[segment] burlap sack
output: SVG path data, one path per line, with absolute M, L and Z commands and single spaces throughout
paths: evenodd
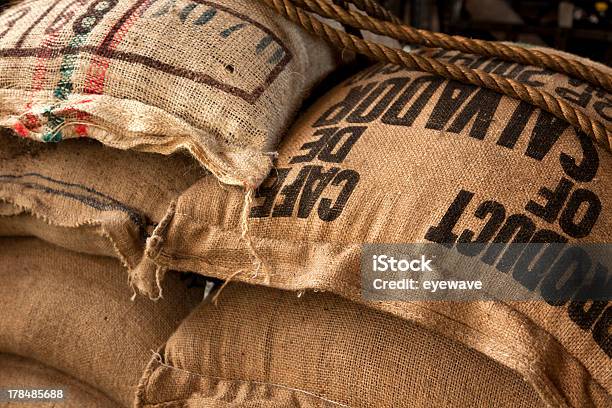
M 331 294 L 310 293 L 298 298 L 295 293 L 246 284 L 229 284 L 217 306 L 206 302 L 193 311 L 172 336 L 159 354 L 154 356 L 141 382 L 137 407 L 154 407 L 161 403 L 185 407 L 289 407 L 297 406 L 320 407 L 501 407 L 535 407 L 542 404 L 536 393 L 514 372 L 474 351 L 404 320 L 356 304 Z
M 139 379 L 150 357 L 150 353 L 164 343 L 193 306 L 202 299 L 202 289 L 195 287 L 190 289 L 175 275 L 170 275 L 164 285 L 165 298 L 155 303 L 145 298 L 130 300 L 132 293 L 126 284 L 125 272 L 117 260 L 74 253 L 35 239 L 1 238 L 0 245 L 0 308 L 3 312 L 0 321 L 0 352 L 13 354 L 32 359 L 62 372 L 76 380 L 95 388 L 123 406 L 131 406 Z
M 571 104 L 589 116 L 604 123 L 612 122 L 612 104 L 609 93 L 593 87 L 580 80 L 570 78 L 563 74 L 552 71 L 545 68 L 531 67 L 527 68 L 521 65 L 480 56 L 468 54 L 453 50 L 446 50 L 422 48 L 415 50 L 415 53 L 430 56 L 445 62 L 476 69 L 514 79 L 522 83 L 533 86 L 549 93 L 554 96 Z M 525 48 L 532 48 L 546 53 L 559 55 L 570 60 L 575 60 L 605 72 L 610 72 L 610 67 L 588 59 L 550 48 L 532 46 L 528 44 L 517 44 Z
M 522 232 L 518 240 L 540 239 L 546 236 L 575 243 L 612 241 L 612 196 L 608 187 L 612 172 L 612 157 L 584 135 L 546 112 L 496 93 L 390 65 L 378 65 L 340 84 L 301 115 L 281 146 L 276 168 L 260 187 L 250 211 L 248 235 L 238 221 L 244 201 L 239 189 L 221 189 L 211 180 L 201 180 L 180 197 L 168 224 L 148 247 L 152 262 L 175 269 L 262 284 L 262 271 L 253 279 L 258 257 L 271 274 L 271 286 L 290 290 L 323 289 L 361 303 L 360 258 L 362 243 L 455 242 L 460 235 L 485 242 L 514 240 L 518 227 Z M 592 307 L 577 301 L 552 306 L 544 302 L 405 303 L 383 302 L 369 305 L 416 322 L 474 348 L 525 376 L 548 404 L 555 406 L 605 406 L 609 401 L 612 382 L 609 369 L 612 343 L 610 335 L 611 305 L 599 302 Z M 507 75 L 558 91 L 559 97 L 574 95 L 565 99 L 577 106 L 607 123 L 612 95 L 561 76 L 548 75 L 538 68 L 499 64 Z M 497 208 L 493 215 L 481 214 L 484 202 Z
M 82 408 L 86 407 L 109 408 L 115 408 L 119 406 L 103 394 L 93 388 L 74 379 L 56 370 L 29 359 L 7 354 L 0 354 L 0 389 L 5 390 L 11 389 L 62 390 L 65 396 L 63 400 L 39 402 L 40 401 L 14 402 L 1 401 L 0 404 L 4 407 L 22 408 L 30 406 L 40 408 Z
M 0 135 L 0 236 L 34 236 L 75 251 L 118 258 L 131 272 L 142 260 L 146 239 L 160 222 L 171 203 L 180 193 L 207 173 L 187 155 L 179 154 L 165 156 L 113 149 L 89 139 L 69 140 L 59 144 L 46 145 L 8 135 Z M 158 291 L 155 284 L 150 291 Z
M 329 46 L 281 17 L 257 0 L 159 0 L 53 0 L 39 0 L 19 3 L 5 11 L 0 18 L 2 33 L 0 40 L 0 124 L 13 129 L 20 135 L 42 141 L 58 141 L 62 139 L 87 136 L 114 147 L 169 154 L 180 149 L 187 149 L 205 166 L 225 183 L 255 186 L 268 174 L 272 159 L 267 153 L 275 150 L 278 139 L 311 87 L 335 66 L 335 57 Z

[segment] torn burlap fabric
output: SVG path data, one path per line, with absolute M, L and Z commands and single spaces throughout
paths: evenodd
M 212 176 L 188 155 L 179 153 L 168 156 L 109 148 L 92 139 L 69 140 L 56 144 L 43 144 L 4 133 L 0 135 L 0 236 L 32 236 L 73 251 L 116 258 L 130 273 L 143 262 L 149 265 L 151 261 L 143 257 L 147 238 L 162 220 L 174 200 L 196 181 Z M 148 291 L 152 297 L 159 297 L 158 286 L 154 283 Z

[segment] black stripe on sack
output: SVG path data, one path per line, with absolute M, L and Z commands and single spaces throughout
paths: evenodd
M 22 58 L 43 55 L 49 59 L 82 53 L 143 65 L 168 74 L 184 78 L 216 88 L 222 91 L 240 98 L 251 104 L 255 103 L 267 89 L 285 69 L 293 57 L 292 52 L 274 32 L 262 24 L 239 12 L 212 1 L 204 0 L 194 0 L 194 3 L 202 4 L 227 13 L 256 27 L 277 42 L 283 51 L 282 58 L 271 60 L 276 63 L 263 82 L 251 91 L 245 90 L 225 83 L 215 79 L 208 74 L 169 64 L 157 59 L 135 53 L 109 49 L 110 44 L 115 35 L 133 15 L 146 0 L 139 0 L 123 15 L 111 29 L 103 41 L 99 46 L 90 46 L 54 48 L 41 47 L 33 48 L 22 48 L 22 39 L 16 47 L 8 49 L 0 49 L 0 57 L 9 57 Z M 282 54 L 278 53 L 278 58 Z
M 20 185 L 50 194 L 58 195 L 78 201 L 92 208 L 102 211 L 117 210 L 126 213 L 133 222 L 144 231 L 145 227 L 150 224 L 137 210 L 113 198 L 90 187 L 74 183 L 71 183 L 56 179 L 36 173 L 25 173 L 20 175 L 14 175 L 8 174 L 0 175 L 0 182 L 21 184 Z M 72 187 L 83 190 L 98 198 L 90 196 L 79 194 L 33 182 L 27 182 L 20 180 L 27 177 L 34 177 L 67 187 Z

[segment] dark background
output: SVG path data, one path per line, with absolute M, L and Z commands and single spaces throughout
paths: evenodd
M 567 1 L 523 0 L 382 0 L 383 4 L 406 22 L 413 26 L 453 34 L 490 40 L 518 41 L 546 46 L 566 51 L 612 65 L 612 0 L 594 1 L 571 0 Z
M 451 34 L 491 40 L 517 41 L 551 47 L 569 52 L 612 65 L 612 0 L 569 0 L 565 1 L 535 0 L 378 0 L 408 24 L 413 26 Z M 0 0 L 0 9 L 6 7 L 8 0 Z M 13 0 L 14 4 L 20 0 Z

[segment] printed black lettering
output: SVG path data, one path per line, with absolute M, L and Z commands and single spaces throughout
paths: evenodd
M 565 173 L 574 180 L 584 182 L 588 182 L 592 180 L 597 173 L 599 166 L 599 157 L 595 146 L 593 140 L 581 131 L 577 131 L 576 134 L 580 143 L 583 153 L 583 158 L 580 164 L 577 164 L 576 159 L 564 153 L 561 153 L 560 158 L 561 165 Z
M 324 221 L 330 222 L 335 220 L 342 212 L 351 195 L 355 189 L 359 181 L 360 177 L 359 173 L 353 170 L 343 170 L 335 176 L 331 184 L 334 186 L 338 186 L 344 183 L 343 187 L 334 204 L 332 205 L 331 199 L 325 198 L 321 199 L 318 209 L 319 218 Z
M 373 82 L 362 85 L 356 86 L 350 89 L 346 97 L 338 103 L 332 106 L 317 119 L 313 125 L 313 127 L 318 127 L 335 125 L 344 119 L 377 84 L 377 82 Z
M 603 118 L 607 121 L 612 121 L 612 99 L 607 99 L 606 97 L 606 99 L 599 101 L 595 102 L 593 105 L 594 110 Z
M 531 133 L 531 137 L 527 148 L 526 155 L 536 160 L 541 161 L 549 152 L 558 140 L 561 135 L 570 125 L 565 121 L 557 118 L 551 114 L 545 111 L 540 111 L 537 118 L 536 123 Z
M 308 218 L 313 208 L 319 199 L 322 193 L 341 168 L 333 167 L 329 170 L 325 172 L 322 171 L 323 166 L 310 166 L 311 168 L 301 194 L 298 209 L 298 218 Z
M 585 250 L 577 246 L 573 246 L 566 249 L 563 253 L 557 260 L 543 280 L 540 291 L 542 296 L 546 302 L 553 306 L 561 306 L 569 302 L 572 297 L 581 285 L 588 273 L 591 266 L 591 260 Z
M 331 163 L 340 163 L 344 161 L 349 152 L 365 131 L 368 128 L 364 126 L 356 126 L 352 127 L 348 127 L 340 129 L 333 134 L 328 140 L 324 147 L 320 152 L 317 157 L 319 160 Z M 338 146 L 343 139 L 345 139 L 343 143 L 338 148 Z
M 568 309 L 568 314 L 570 318 L 577 326 L 586 331 L 591 329 L 593 324 L 601 314 L 608 302 L 604 301 L 575 301 L 570 302 Z
M 525 244 L 529 242 L 535 231 L 535 225 L 530 218 L 522 214 L 515 214 L 508 217 L 504 225 L 500 230 L 480 260 L 489 265 L 493 265 L 503 248 L 504 254 L 496 266 L 499 271 L 508 272 L 520 254 Z M 501 244 L 512 242 L 514 245 L 507 247 Z
M 489 219 L 475 240 L 471 241 L 474 235 L 473 231 L 466 229 L 462 232 L 457 241 L 457 251 L 462 254 L 468 256 L 476 256 L 485 248 L 485 244 L 489 242 L 502 225 L 506 217 L 506 212 L 503 205 L 494 201 L 486 201 L 481 203 L 475 212 L 475 216 L 480 219 L 484 219 L 490 215 Z
M 448 59 L 449 63 L 454 64 L 468 66 L 473 63 L 475 62 L 474 56 L 472 56 L 462 53 L 457 53 L 457 54 Z M 441 57 L 437 57 L 435 58 L 439 58 Z
M 292 158 L 289 163 L 291 164 L 307 162 L 314 160 L 319 153 L 327 144 L 330 138 L 338 129 L 337 127 L 331 127 L 329 128 L 317 129 L 313 135 L 314 136 L 321 136 L 317 139 L 303 144 L 300 149 L 302 151 L 308 151 L 305 154 L 298 156 Z
M 496 69 L 499 65 L 503 63 L 503 61 L 496 59 L 489 59 L 486 63 L 484 67 L 480 69 L 484 71 L 490 73 Z
M 550 223 L 555 221 L 564 205 L 574 184 L 569 180 L 563 177 L 558 184 L 554 191 L 546 187 L 543 187 L 538 191 L 538 195 L 546 200 L 546 205 L 541 205 L 531 199 L 525 207 L 526 210 L 540 218 Z
M 610 327 L 612 323 L 612 306 L 608 306 L 602 314 L 602 315 L 596 323 L 593 329 L 592 334 L 593 338 L 595 341 L 607 355 L 608 357 L 612 358 L 612 334 L 610 330 Z
M 446 126 L 448 122 L 470 95 L 475 91 L 476 87 L 458 82 L 454 81 L 449 81 L 445 87 L 433 110 L 425 127 L 429 129 L 441 130 Z
M 609 296 L 612 292 L 612 279 L 610 279 L 610 274 L 607 268 L 599 262 L 595 269 L 592 279 L 581 287 L 574 299 L 568 306 L 568 313 L 571 319 L 583 330 L 589 330 L 607 305 Z
M 255 197 L 258 198 L 264 198 L 263 203 L 259 206 L 251 208 L 250 215 L 251 218 L 261 218 L 270 216 L 271 210 L 278 193 L 291 169 L 289 168 L 280 168 L 272 170 L 275 175 L 273 183 L 269 186 L 263 184 L 256 190 Z
M 378 118 L 389 105 L 392 101 L 408 82 L 410 78 L 404 77 L 399 77 L 397 78 L 391 78 L 384 81 L 377 86 L 352 112 L 346 119 L 347 122 L 352 123 L 368 123 Z M 372 107 L 371 107 L 377 99 L 379 101 Z M 384 92 L 384 96 L 380 97 Z
M 515 64 L 511 62 L 505 61 L 501 61 L 501 62 L 491 73 L 506 77 L 506 72 L 513 66 L 515 66 Z
M 433 226 L 429 228 L 425 236 L 427 240 L 441 244 L 451 249 L 457 239 L 457 235 L 452 232 L 474 195 L 474 193 L 464 190 L 460 190 L 456 197 L 442 218 L 437 226 Z
M 508 72 L 501 74 L 500 75 L 507 78 L 516 79 L 521 73 L 525 68 L 524 66 L 515 64 L 512 64 L 513 68 Z
M 484 139 L 488 130 L 501 99 L 502 95 L 487 89 L 480 89 L 462 110 L 447 131 L 455 133 L 459 133 L 464 130 L 467 125 L 474 119 L 474 123 L 469 134 L 472 137 L 480 140 Z
M 590 190 L 582 189 L 577 189 L 572 194 L 560 217 L 559 224 L 565 233 L 574 238 L 581 238 L 585 237 L 590 233 L 600 214 L 602 206 L 598 196 Z M 580 221 L 576 222 L 576 217 L 580 210 L 582 204 L 586 204 L 586 209 Z
M 475 69 L 480 69 L 481 66 L 487 62 L 490 58 L 485 56 L 478 56 L 469 66 L 470 68 Z
M 414 52 L 419 55 L 427 55 L 428 53 L 433 51 L 433 53 L 432 57 L 438 59 L 443 58 L 448 56 L 451 52 L 450 50 L 438 49 L 436 49 L 426 50 L 418 48 L 420 49 L 415 49 Z
M 544 82 L 536 79 L 537 76 L 541 76 L 550 77 L 554 73 L 545 69 L 527 69 L 517 76 L 516 80 L 521 83 L 535 87 L 542 87 L 544 84 Z
M 592 96 L 592 88 L 587 86 L 585 90 L 581 92 L 574 89 L 563 87 L 558 87 L 554 90 L 559 96 L 568 101 L 581 107 L 586 108 L 591 100 Z M 568 84 L 574 87 L 584 86 L 585 82 L 577 80 L 570 78 Z
M 300 193 L 308 175 L 311 169 L 311 166 L 304 166 L 299 172 L 294 182 L 282 188 L 280 195 L 284 196 L 283 202 L 274 206 L 272 217 L 290 217 L 293 213 L 294 207 Z
M 510 119 L 506 125 L 497 143 L 498 145 L 512 149 L 514 148 L 516 144 L 527 124 L 535 108 L 533 105 L 521 101 L 514 111 Z
M 382 63 L 377 63 L 370 68 L 372 69 L 367 69 L 365 73 L 363 75 L 359 75 L 360 77 L 361 78 L 357 81 L 363 81 L 371 79 L 381 73 L 385 68 L 386 64 Z
M 390 75 L 395 74 L 401 72 L 407 71 L 407 68 L 404 67 L 400 65 L 391 64 L 387 64 L 383 66 L 380 72 L 382 75 Z
M 534 291 L 537 287 L 547 271 L 564 248 L 567 239 L 554 231 L 543 229 L 537 231 L 532 237 L 529 244 L 523 251 L 514 266 L 512 275 L 515 280 L 530 291 Z M 535 260 L 539 253 L 542 254 Z
M 404 126 L 411 126 L 431 98 L 434 93 L 444 81 L 444 80 L 436 76 L 424 76 L 416 79 L 409 85 L 382 117 L 381 121 L 386 124 Z M 401 113 L 420 88 L 428 82 L 428 85 L 408 110 L 400 117 Z

